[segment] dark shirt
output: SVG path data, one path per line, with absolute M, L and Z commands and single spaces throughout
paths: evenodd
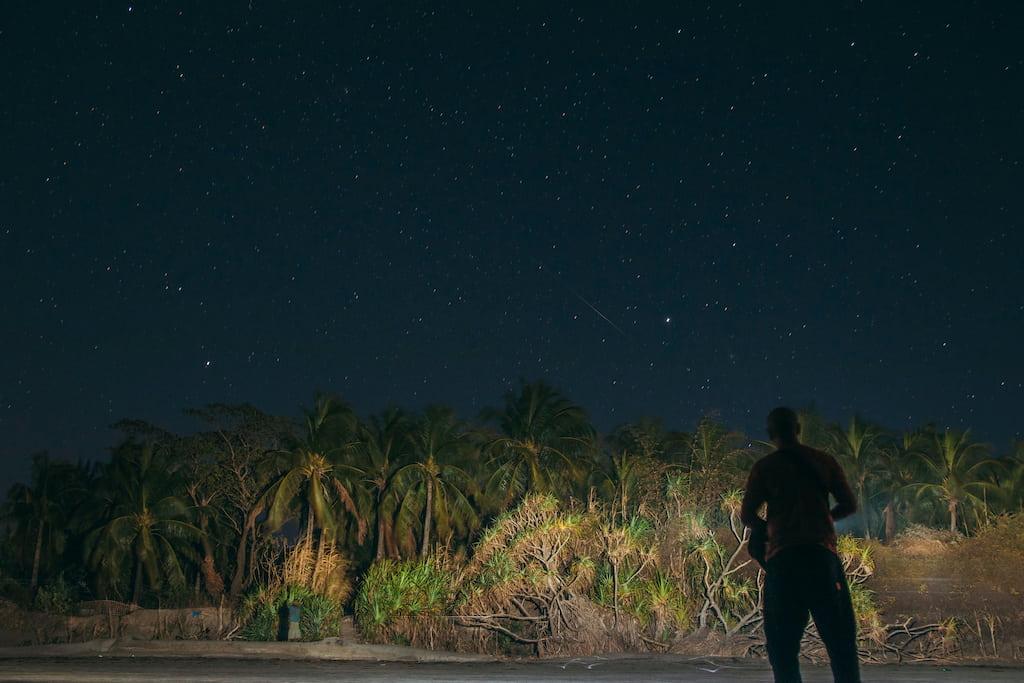
M 836 537 L 833 520 L 841 519 L 855 512 L 857 507 L 855 496 L 841 467 L 831 455 L 801 444 L 782 448 L 761 458 L 751 469 L 741 510 L 741 520 L 748 527 L 764 524 L 758 514 L 763 504 L 767 503 L 768 540 L 766 554 L 767 560 L 784 548 L 804 544 L 818 544 L 836 552 Z M 829 508 L 829 493 L 836 499 L 836 506 Z

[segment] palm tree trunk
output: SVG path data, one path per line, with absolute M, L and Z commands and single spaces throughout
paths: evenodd
M 255 580 L 255 576 L 257 563 L 257 554 L 259 547 L 257 542 L 258 540 L 256 527 L 254 526 L 251 532 L 248 547 L 248 563 L 244 589 L 250 587 Z
M 204 516 L 200 523 L 201 539 L 201 543 L 203 550 L 203 556 L 201 572 L 206 589 L 209 595 L 214 598 L 220 597 L 224 590 L 223 580 L 220 575 L 216 570 L 213 548 L 212 544 L 208 535 L 209 523 L 208 519 Z
M 242 595 L 246 567 L 247 547 L 247 534 L 244 530 L 240 536 L 235 555 L 236 559 L 235 571 L 231 580 L 230 595 L 236 597 Z
M 376 559 L 381 560 L 385 558 L 385 523 L 379 499 L 378 496 L 377 515 L 377 536 Z
M 36 542 L 34 552 L 33 565 L 31 579 L 30 588 L 34 590 L 38 584 L 39 570 L 41 558 L 41 550 L 43 542 L 45 521 L 40 518 Z
M 375 555 L 375 560 L 383 560 L 385 555 L 384 544 L 384 532 L 382 526 L 382 521 L 378 519 L 377 530 L 377 539 Z
M 884 509 L 883 514 L 885 522 L 885 540 L 888 545 L 894 541 L 896 523 L 895 516 L 895 507 L 893 501 L 890 500 Z
M 859 486 L 858 494 L 859 496 L 858 504 L 860 508 L 861 517 L 866 541 L 867 540 L 871 540 L 871 534 L 869 516 L 869 510 L 866 504 L 866 488 L 863 482 Z
M 137 558 L 136 561 L 136 567 L 133 590 L 132 600 L 132 604 L 138 605 L 141 593 L 141 587 L 143 576 L 143 569 L 141 560 Z
M 231 583 L 230 593 L 232 597 L 237 597 L 241 595 L 247 587 L 246 573 L 248 565 L 247 560 L 248 551 L 247 546 L 249 535 L 255 524 L 256 513 L 252 511 L 246 514 L 243 528 L 239 538 L 238 546 L 236 550 L 236 567 Z
M 433 484 L 433 480 L 428 478 L 426 484 L 426 496 L 422 545 L 420 554 L 421 558 L 426 558 L 429 546 L 429 542 L 431 530 L 432 512 Z
M 613 601 L 614 623 L 615 628 L 618 629 L 619 619 L 619 567 L 618 562 L 612 562 L 613 586 Z
M 316 558 L 311 578 L 312 585 L 316 586 L 316 580 L 321 567 L 324 567 L 323 562 L 326 552 L 326 548 L 328 541 L 327 535 L 328 533 L 327 529 L 321 527 L 320 532 Z

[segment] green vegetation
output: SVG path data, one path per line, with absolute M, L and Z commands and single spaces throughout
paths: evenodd
M 363 637 L 372 640 L 410 644 L 412 631 L 422 632 L 435 629 L 452 608 L 456 573 L 438 558 L 434 559 L 397 561 L 386 559 L 376 563 L 367 571 L 355 601 L 355 616 Z
M 602 439 L 580 405 L 540 381 L 507 392 L 501 408 L 486 411 L 474 424 L 439 404 L 414 415 L 394 408 L 363 418 L 335 395 L 318 395 L 301 422 L 265 414 L 251 405 L 213 405 L 187 412 L 204 424 L 198 433 L 178 436 L 146 423 L 122 421 L 123 440 L 106 463 L 72 464 L 34 455 L 31 481 L 11 488 L 2 506 L 4 543 L 0 555 L 0 597 L 53 613 L 71 613 L 77 600 L 107 599 L 153 607 L 207 604 L 235 606 L 245 639 L 276 639 L 282 606 L 295 597 L 301 601 L 304 639 L 338 635 L 344 610 L 352 611 L 364 638 L 429 646 L 459 646 L 498 652 L 582 652 L 601 643 L 622 648 L 667 648 L 674 639 L 694 632 L 741 633 L 759 627 L 760 576 L 743 551 L 746 533 L 736 518 L 746 471 L 769 447 L 705 415 L 690 432 L 669 431 L 656 419 L 622 425 Z M 1024 507 L 1024 446 L 1000 456 L 965 432 L 926 427 L 897 436 L 854 415 L 846 425 L 830 424 L 809 412 L 804 417 L 807 442 L 837 454 L 862 502 L 862 512 L 844 525 L 842 547 L 864 638 L 885 638 L 886 627 L 869 586 L 876 538 L 888 545 L 906 530 L 943 528 L 999 559 L 968 573 L 973 586 L 992 580 L 1020 545 L 1019 511 Z

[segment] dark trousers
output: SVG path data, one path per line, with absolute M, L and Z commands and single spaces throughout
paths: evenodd
M 838 683 L 860 683 L 859 664 L 856 643 L 856 624 L 845 574 L 840 559 L 826 548 L 816 545 L 801 545 L 783 549 L 767 562 L 764 592 L 764 622 L 768 653 L 776 683 L 800 683 L 799 656 L 801 640 L 811 615 L 829 655 L 834 680 Z

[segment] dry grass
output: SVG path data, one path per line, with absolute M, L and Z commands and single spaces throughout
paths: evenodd
M 314 548 L 314 544 L 308 539 L 301 539 L 285 554 L 281 578 L 285 585 L 303 586 L 338 603 L 346 603 L 352 594 L 352 584 L 349 577 L 350 563 L 336 548 L 332 543 L 323 541 Z

